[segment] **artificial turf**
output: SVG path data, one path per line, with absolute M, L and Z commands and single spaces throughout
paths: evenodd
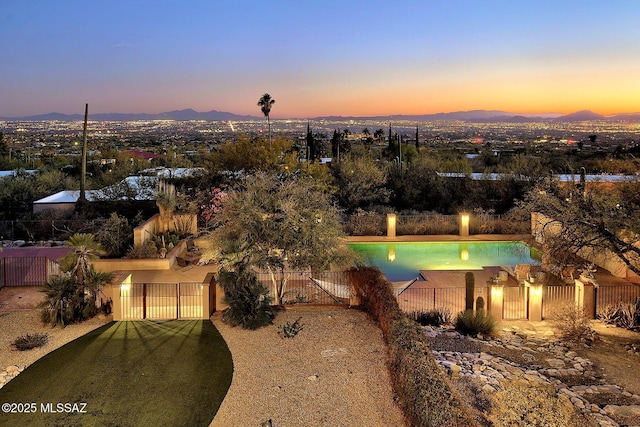
M 36 411 L 29 413 L 5 413 L 6 404 L 0 414 L 0 426 L 209 426 L 231 383 L 233 367 L 230 351 L 216 328 L 207 320 L 187 321 L 132 321 L 111 323 L 71 342 L 38 360 L 0 390 L 0 404 L 9 403 L 27 404 Z M 82 409 L 83 402 L 86 413 L 73 412 Z M 50 413 L 60 408 L 63 412 Z

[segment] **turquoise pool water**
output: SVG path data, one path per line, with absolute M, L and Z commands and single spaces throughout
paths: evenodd
M 420 270 L 476 270 L 488 266 L 514 265 L 527 263 L 534 265 L 540 265 L 541 253 L 521 242 L 507 241 L 498 242 L 416 242 L 386 243 L 350 243 L 349 247 L 361 254 L 367 264 L 379 267 L 389 281 L 397 281 L 410 280 L 418 276 Z

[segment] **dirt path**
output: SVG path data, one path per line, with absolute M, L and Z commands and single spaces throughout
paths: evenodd
M 594 328 L 601 338 L 594 342 L 591 348 L 584 348 L 579 351 L 583 357 L 590 359 L 594 364 L 600 373 L 606 378 L 608 382 L 616 384 L 622 387 L 631 393 L 640 394 L 640 353 L 631 353 L 627 351 L 626 345 L 630 343 L 634 343 L 640 347 L 640 333 L 613 327 L 608 327 L 598 322 L 594 322 Z

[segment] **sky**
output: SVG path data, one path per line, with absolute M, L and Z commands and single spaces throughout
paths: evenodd
M 271 111 L 271 118 L 308 118 L 327 115 L 358 116 L 401 114 L 424 114 L 481 109 L 519 113 L 569 113 L 586 109 L 605 115 L 640 111 L 640 0 L 606 0 L 503 1 L 481 0 L 363 1 L 349 0 L 301 1 L 137 0 L 0 0 L 0 117 L 17 117 L 48 113 L 83 114 L 86 102 L 91 113 L 156 113 L 189 108 L 202 112 L 212 110 L 262 116 L 256 101 L 266 92 L 276 101 Z

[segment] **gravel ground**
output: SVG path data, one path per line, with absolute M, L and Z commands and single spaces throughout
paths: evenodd
M 363 312 L 336 307 L 295 307 L 279 313 L 273 325 L 254 331 L 233 328 L 221 322 L 218 314 L 212 320 L 230 347 L 234 365 L 234 376 L 228 393 L 210 427 L 259 426 L 271 419 L 273 427 L 326 426 L 405 426 L 401 411 L 395 403 L 389 375 L 385 363 L 387 354 L 381 331 Z M 299 318 L 304 327 L 294 338 L 280 338 L 277 327 L 288 321 L 293 322 Z
M 48 353 L 69 342 L 101 326 L 110 321 L 110 317 L 98 316 L 80 324 L 69 325 L 65 328 L 57 327 L 53 328 L 49 325 L 44 325 L 40 319 L 40 311 L 35 309 L 9 312 L 0 312 L 0 369 L 4 369 L 12 364 L 20 367 L 29 365 Z M 34 333 L 48 333 L 49 339 L 45 346 L 26 351 L 18 351 L 10 344 L 20 336 Z

